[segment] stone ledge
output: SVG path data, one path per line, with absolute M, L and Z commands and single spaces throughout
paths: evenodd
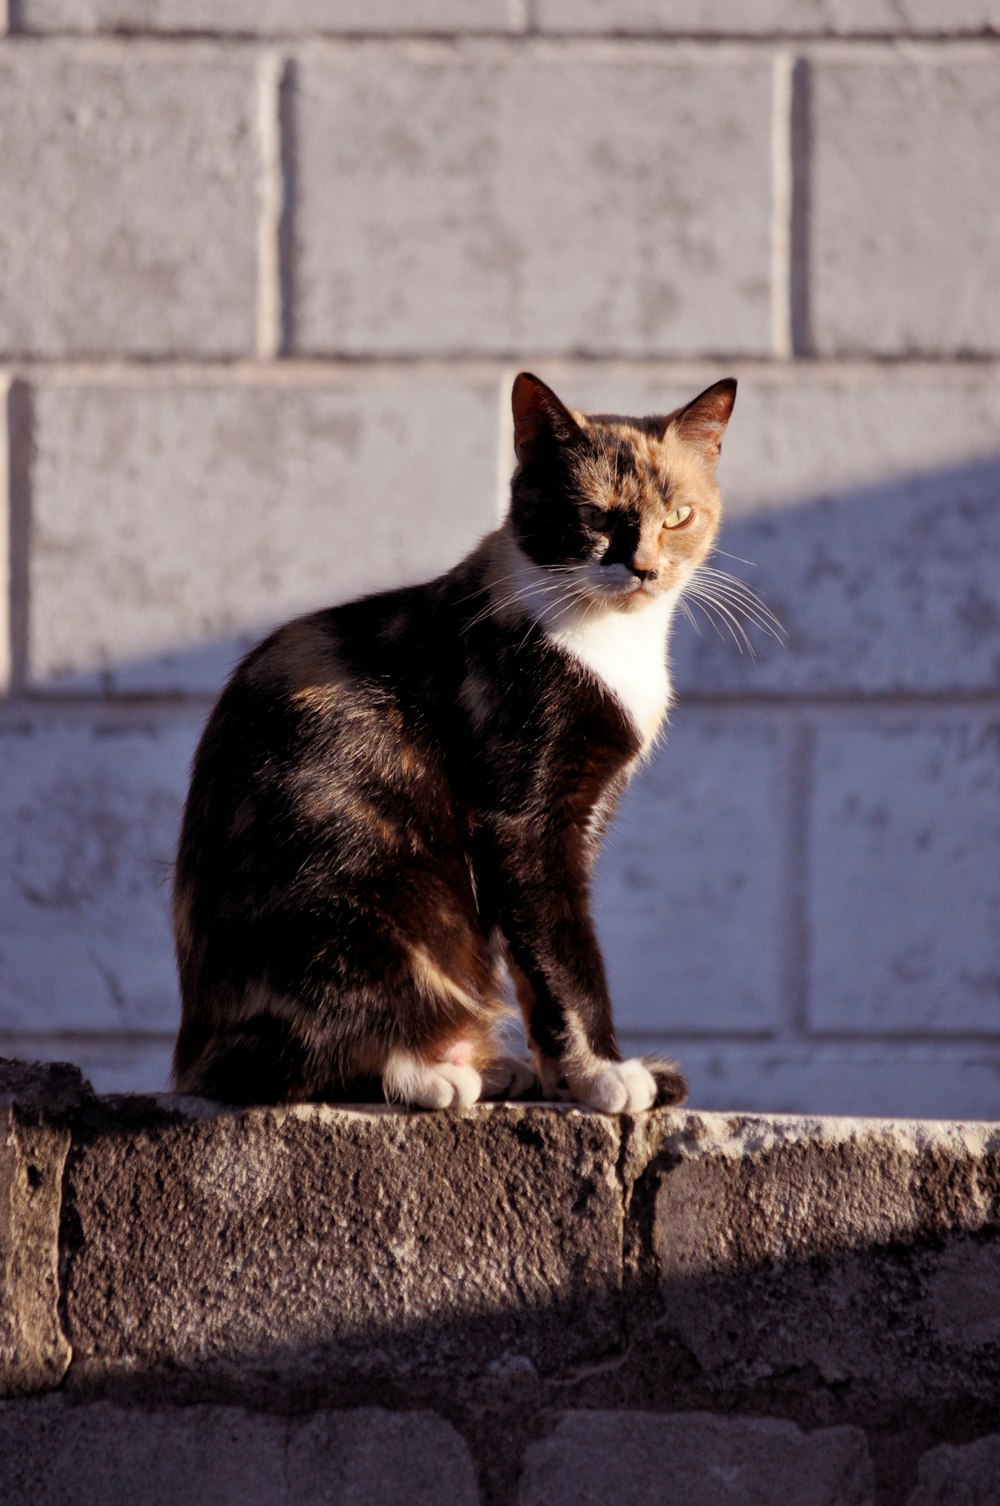
M 724 1457 L 734 1503 L 768 1500 L 774 1458 L 824 1484 L 816 1502 L 943 1501 L 950 1469 L 977 1479 L 993 1456 L 1000 1374 L 1000 1125 L 817 1119 L 668 1112 L 618 1119 L 551 1105 L 499 1105 L 440 1115 L 322 1106 L 239 1111 L 172 1096 L 96 1098 L 72 1069 L 11 1066 L 0 1074 L 0 1105 L 7 1131 L 0 1158 L 1 1383 L 0 1430 L 35 1440 L 0 1470 L 0 1499 L 15 1499 L 55 1447 L 54 1479 L 86 1450 L 86 1437 L 124 1434 L 109 1408 L 125 1408 L 155 1456 L 208 1457 L 219 1429 L 235 1448 L 302 1454 L 307 1473 L 326 1448 L 346 1460 L 344 1482 L 386 1431 L 417 1458 L 438 1462 L 456 1500 L 591 1499 L 616 1449 L 631 1458 L 627 1499 L 653 1500 L 666 1454 L 683 1454 L 688 1499 Z M 100 1499 L 160 1500 L 129 1493 L 144 1445 L 105 1449 Z M 314 1417 L 313 1431 L 274 1422 L 289 1411 Z M 325 1500 L 363 1499 L 335 1482 Z

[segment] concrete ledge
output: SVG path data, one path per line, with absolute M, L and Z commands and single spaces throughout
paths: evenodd
M 642 1501 L 681 1500 L 825 1502 L 917 1503 L 944 1500 L 955 1481 L 972 1501 L 1000 1448 L 1000 1125 L 804 1119 L 660 1112 L 627 1120 L 549 1106 L 505 1105 L 437 1115 L 323 1107 L 233 1111 L 188 1098 L 94 1097 L 71 1069 L 10 1067 L 0 1075 L 0 1109 L 7 1117 L 0 1172 L 0 1379 L 10 1400 L 0 1405 L 0 1500 L 161 1501 L 166 1483 L 149 1461 L 170 1461 L 169 1499 L 230 1502 L 431 1500 L 444 1489 L 463 1503 Z M 68 1495 L 66 1480 L 94 1479 Z

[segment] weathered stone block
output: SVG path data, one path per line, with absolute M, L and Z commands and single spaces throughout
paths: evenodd
M 454 564 L 497 520 L 497 390 L 493 383 L 446 379 L 377 378 L 340 385 L 85 387 L 47 387 L 35 393 L 29 646 L 30 674 L 35 686 L 218 690 L 238 654 L 278 620 L 380 587 L 415 582 Z
M 303 32 L 335 33 L 420 32 L 501 32 L 520 29 L 523 22 L 515 0 L 479 0 L 471 7 L 466 0 L 379 0 L 376 6 L 361 0 L 338 0 L 334 6 L 327 0 L 255 0 L 251 7 L 243 0 L 19 0 L 20 30 L 37 33 L 130 30 L 173 32 L 249 33 L 263 35 Z
M 632 1214 L 646 1226 L 661 1285 L 659 1315 L 652 1320 L 658 1343 L 680 1343 L 699 1363 L 703 1383 L 723 1395 L 748 1385 L 766 1386 L 773 1373 L 817 1372 L 828 1386 L 850 1385 L 871 1404 L 915 1399 L 927 1408 L 942 1396 L 980 1404 L 994 1399 L 1000 1338 L 994 1326 L 956 1325 L 953 1311 L 941 1307 L 946 1280 L 974 1295 L 980 1312 L 995 1311 L 1000 1289 L 1000 1125 L 728 1118 L 690 1114 L 671 1126 L 656 1116 L 635 1121 L 630 1172 L 638 1189 Z
M 735 8 L 721 0 L 616 0 L 612 8 L 603 0 L 535 0 L 537 23 L 542 29 L 560 32 L 624 32 L 756 36 L 787 33 L 798 35 L 908 35 L 981 32 L 1000 29 L 1000 10 L 995 0 L 953 0 L 945 7 L 936 0 L 790 0 L 758 0 Z
M 673 635 L 677 680 L 683 694 L 834 694 L 993 690 L 1000 679 L 1000 610 L 995 583 L 1000 574 L 1000 475 L 996 439 L 1000 426 L 1000 383 L 991 369 L 944 377 L 927 371 L 844 378 L 794 373 L 790 380 L 756 374 L 742 381 L 719 467 L 727 513 L 715 563 L 757 591 L 785 626 L 786 647 L 748 625 L 757 658 L 739 652 L 723 622 L 715 631 L 694 607 L 702 627 L 701 638 L 681 619 Z M 697 393 L 699 378 L 678 386 L 673 372 L 660 379 L 625 380 L 606 375 L 556 379 L 561 397 L 579 408 L 642 414 L 668 411 Z M 725 373 L 721 367 L 704 371 L 702 385 Z
M 917 1487 L 909 1498 L 908 1506 L 953 1506 L 960 1501 L 962 1506 L 995 1506 L 1000 1496 L 1000 1435 L 994 1434 L 963 1446 L 943 1445 L 928 1451 L 920 1460 Z
M 189 1101 L 105 1101 L 88 1120 L 79 1116 L 66 1181 L 65 1316 L 78 1374 L 151 1372 L 223 1377 L 237 1386 L 326 1384 L 355 1375 L 474 1373 L 511 1365 L 545 1372 L 605 1352 L 621 1343 L 622 1204 L 616 1173 L 618 1122 L 585 1113 L 514 1107 L 433 1114 L 315 1108 L 231 1113 Z
M 604 1506 L 612 1500 L 638 1506 L 707 1503 L 716 1506 L 807 1506 L 870 1506 L 875 1488 L 865 1433 L 855 1427 L 836 1427 L 804 1433 L 792 1423 L 771 1418 L 725 1418 L 698 1411 L 667 1415 L 587 1410 L 565 1415 L 548 1438 L 530 1447 L 519 1497 L 520 1506 Z
M 368 1408 L 294 1418 L 268 1416 L 222 1406 L 192 1406 L 170 1410 L 131 1410 L 100 1401 L 81 1404 L 62 1396 L 35 1402 L 0 1404 L 0 1496 L 6 1502 L 29 1502 L 39 1506 L 227 1506 L 377 1506 L 394 1499 L 420 1506 L 434 1506 L 445 1496 L 457 1506 L 474 1506 L 478 1499 L 471 1459 L 460 1437 L 445 1420 L 420 1411 L 395 1414 Z
M 782 1007 L 781 959 L 783 939 L 782 849 L 776 835 L 783 826 L 776 731 L 726 713 L 724 724 L 696 708 L 680 708 L 664 745 L 632 785 L 617 815 L 599 865 L 595 893 L 596 914 L 611 981 L 617 1023 L 628 1032 L 712 1031 L 764 1031 L 780 1023 Z
M 111 713 L 8 712 L 0 723 L 0 828 L 4 835 L 5 862 L 0 869 L 0 1031 L 91 1032 L 172 1031 L 179 1016 L 169 920 L 169 881 L 190 761 L 202 716 L 196 708 L 119 717 Z
M 811 150 L 808 274 L 812 343 L 818 354 L 985 354 L 1000 351 L 1000 314 L 994 292 L 1000 233 L 992 208 L 1000 192 L 1000 162 L 993 148 L 992 127 L 1000 107 L 1000 70 L 995 61 L 907 61 L 896 59 L 816 66 L 810 82 Z
M 374 353 L 543 351 L 646 356 L 687 351 L 767 352 L 770 338 L 770 67 L 762 63 L 577 62 L 553 58 L 512 62 L 371 61 L 353 56 L 301 65 L 293 107 L 300 177 L 297 227 L 295 348 L 302 352 Z
M 63 1065 L 45 1067 L 0 1059 L 0 1397 L 53 1388 L 62 1380 L 72 1356 L 59 1320 L 58 1242 L 63 1168 L 69 1146 L 68 1111 L 85 1100 L 90 1091 L 75 1068 Z M 4 1448 L 0 1446 L 0 1487 L 2 1482 Z M 16 1499 L 0 1488 L 0 1497 L 5 1500 Z
M 1000 724 L 986 718 L 952 716 L 946 721 L 905 720 L 894 726 L 824 726 L 817 732 L 811 824 L 808 926 L 811 939 L 809 1020 L 816 1029 L 936 1034 L 996 1030 L 1000 987 L 1000 830 L 993 816 L 1000 805 Z
M 140 57 L 128 64 L 54 57 L 34 49 L 13 51 L 0 61 L 4 140 L 0 163 L 0 352 L 51 357 L 120 354 L 144 356 L 188 352 L 204 356 L 227 356 L 254 351 L 256 323 L 256 87 L 253 67 L 248 61 L 181 64 Z

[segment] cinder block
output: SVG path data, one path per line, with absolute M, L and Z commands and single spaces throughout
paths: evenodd
M 443 1499 L 457 1506 L 479 1506 L 480 1499 L 473 1462 L 461 1436 L 449 1422 L 428 1412 L 410 1411 L 396 1413 L 370 1408 L 314 1413 L 308 1421 L 291 1423 L 287 1458 L 288 1506 L 382 1506 L 391 1501 L 411 1503 L 415 1506 L 439 1506 Z
M 9 711 L 0 724 L 0 829 L 5 860 L 0 869 L 0 1032 L 170 1032 L 176 1027 L 178 1008 L 168 913 L 170 876 L 190 760 L 203 717 L 196 709 L 121 717 L 99 711 L 65 714 Z
M 785 626 L 785 648 L 748 625 L 757 658 L 739 652 L 723 623 L 715 631 L 695 606 L 703 636 L 679 618 L 674 637 L 676 676 L 682 695 L 869 694 L 892 692 L 993 691 L 1000 680 L 1000 511 L 996 504 L 1000 475 L 996 436 L 1000 429 L 1000 382 L 994 369 L 982 369 L 954 378 L 919 370 L 907 374 L 814 376 L 796 369 L 789 379 L 752 373 L 742 381 L 719 468 L 727 514 L 715 564 L 757 591 Z M 561 396 L 578 408 L 641 414 L 668 411 L 725 371 L 722 364 L 679 386 L 674 371 L 641 382 L 589 375 L 552 377 Z
M 29 1502 L 39 1506 L 196 1506 L 378 1506 L 390 1498 L 430 1506 L 445 1492 L 455 1506 L 474 1506 L 478 1499 L 472 1463 L 462 1439 L 447 1421 L 420 1410 L 394 1414 L 373 1408 L 315 1413 L 306 1419 L 279 1417 L 219 1405 L 135 1410 L 102 1401 L 80 1403 L 56 1395 L 40 1401 L 0 1404 L 0 1494 L 5 1502 Z
M 1000 1476 L 1000 1434 L 992 1434 L 962 1446 L 943 1445 L 926 1452 L 919 1461 L 917 1486 L 909 1498 L 908 1506 L 951 1506 L 960 1501 L 963 1506 L 996 1506 Z
M 699 1364 L 702 1384 L 722 1389 L 795 1373 L 817 1373 L 828 1386 L 849 1386 L 869 1404 L 916 1404 L 932 1413 L 948 1397 L 975 1407 L 995 1404 L 996 1325 L 955 1327 L 942 1309 L 942 1295 L 951 1283 L 952 1310 L 963 1300 L 994 1319 L 1000 1286 L 1000 1249 L 995 1238 L 1000 1214 L 1000 1145 L 996 1125 L 705 1116 L 639 1119 L 628 1176 L 658 1189 L 653 1210 L 636 1214 L 658 1269 L 660 1312 L 651 1329 L 670 1355 L 679 1341 Z M 763 1498 L 785 1499 L 784 1491 Z
M 995 0 L 957 0 L 943 7 L 938 0 L 906 0 L 900 5 L 888 0 L 758 0 L 735 8 L 722 0 L 616 0 L 612 8 L 603 0 L 535 0 L 536 23 L 541 29 L 559 32 L 621 32 L 754 36 L 790 33 L 797 35 L 902 35 L 979 33 L 1000 28 L 1000 11 Z
M 426 579 L 456 562 L 496 521 L 498 389 L 487 381 L 377 377 L 341 385 L 84 387 L 52 386 L 35 393 L 29 645 L 30 675 L 34 686 L 216 691 L 243 649 L 279 620 L 371 589 Z
M 252 1395 L 279 1386 L 283 1397 L 353 1376 L 481 1374 L 489 1368 L 546 1372 L 605 1355 L 623 1343 L 621 1279 L 623 1208 L 615 1170 L 619 1149 L 618 1120 L 584 1112 L 513 1106 L 428 1114 L 315 1107 L 230 1112 L 196 1100 L 130 1101 L 101 1100 L 89 1116 L 79 1114 L 64 1187 L 74 1234 L 65 1258 L 62 1287 L 66 1327 L 76 1361 L 94 1371 L 129 1375 L 139 1369 L 203 1380 L 227 1377 Z M 142 1230 L 142 1238 L 121 1240 L 125 1226 Z
M 791 1422 L 772 1418 L 725 1418 L 698 1411 L 663 1415 L 583 1410 L 564 1415 L 551 1435 L 529 1447 L 519 1498 L 520 1506 L 602 1506 L 611 1501 L 629 1502 L 629 1506 L 661 1506 L 665 1502 L 711 1502 L 713 1506 L 770 1506 L 779 1500 L 789 1506 L 867 1506 L 873 1499 L 874 1477 L 865 1434 L 856 1427 L 826 1428 L 805 1434 Z
M 683 706 L 676 711 L 664 745 L 631 786 L 614 823 L 597 870 L 596 912 L 615 1002 L 616 1021 L 625 1031 L 721 1031 L 764 1032 L 781 1022 L 784 902 L 782 896 L 783 824 L 775 732 L 765 725 L 728 718 L 722 722 Z
M 770 67 L 767 63 L 543 60 L 375 61 L 355 57 L 304 63 L 298 71 L 293 118 L 298 162 L 295 347 L 303 353 L 521 353 L 528 351 L 644 356 L 688 351 L 767 352 L 770 338 Z
M 0 353 L 42 357 L 191 354 L 223 357 L 253 352 L 255 346 L 257 217 L 256 84 L 251 62 L 175 63 L 140 57 L 126 64 L 47 55 L 34 48 L 14 51 L 0 61 L 5 143 L 0 158 Z
M 50 1389 L 59 1384 L 70 1364 L 71 1352 L 59 1320 L 59 1232 L 63 1172 L 70 1139 L 66 1114 L 89 1094 L 76 1069 L 60 1065 L 50 1068 L 0 1059 L 0 1397 Z M 0 1487 L 2 1483 L 4 1448 L 0 1446 Z M 15 1500 L 0 1488 L 0 1499 Z
M 776 1040 L 771 1041 L 672 1039 L 669 1033 L 656 1035 L 625 1031 L 620 1040 L 626 1054 L 677 1055 L 690 1085 L 690 1104 L 699 1110 L 973 1120 L 996 1119 L 1000 1110 L 1000 1043 L 946 1044 L 941 1042 Z
M 911 719 L 892 726 L 828 725 L 818 731 L 809 842 L 810 1022 L 819 1030 L 945 1035 L 964 1031 L 996 1032 L 1000 997 L 1000 723 L 954 714 L 946 721 L 924 723 Z
M 523 20 L 516 0 L 480 0 L 472 7 L 464 0 L 379 0 L 376 6 L 361 0 L 307 0 L 255 0 L 251 7 L 245 0 L 19 0 L 19 30 L 35 33 L 133 30 L 157 32 L 242 33 L 269 35 L 302 32 L 333 33 L 503 32 L 522 29 Z
M 1000 313 L 995 296 L 995 270 L 1000 253 L 1000 226 L 992 210 L 1000 193 L 1000 160 L 994 148 L 993 129 L 1000 107 L 1000 66 L 994 61 L 869 61 L 815 66 L 810 82 L 810 223 L 808 275 L 812 346 L 820 354 L 872 353 L 900 357 L 923 353 L 977 355 L 1000 352 Z

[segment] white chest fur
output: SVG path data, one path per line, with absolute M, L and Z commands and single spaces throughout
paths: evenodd
M 641 610 L 625 613 L 611 609 L 576 609 L 546 629 L 548 637 L 599 678 L 617 697 L 633 720 L 646 747 L 653 740 L 669 704 L 671 688 L 667 660 L 669 626 L 676 602 L 672 593 L 663 593 Z
M 671 687 L 666 657 L 670 626 L 680 593 L 672 590 L 661 594 L 639 609 L 625 612 L 606 607 L 574 602 L 567 594 L 544 588 L 552 577 L 522 556 L 524 577 L 523 604 L 542 626 L 548 638 L 598 678 L 616 697 L 634 722 L 646 749 L 654 738 L 670 701 Z

